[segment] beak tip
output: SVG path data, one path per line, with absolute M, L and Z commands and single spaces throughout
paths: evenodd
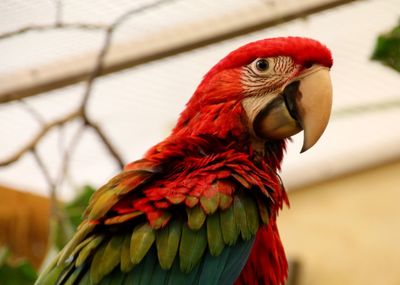
M 311 148 L 311 146 L 307 146 L 304 142 L 303 145 L 300 151 L 300 153 L 304 153 L 305 152 L 309 149 Z

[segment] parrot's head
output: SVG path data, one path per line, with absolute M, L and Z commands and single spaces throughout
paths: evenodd
M 308 149 L 316 143 L 326 128 L 330 116 L 332 101 L 332 88 L 329 72 L 333 62 L 330 51 L 322 44 L 312 39 L 296 37 L 283 37 L 261 40 L 247 44 L 230 53 L 212 68 L 206 75 L 188 104 L 176 128 L 190 128 L 196 132 L 205 132 L 224 136 L 240 132 L 247 132 L 253 140 L 264 142 L 270 140 L 279 140 L 287 138 L 303 130 L 304 134 L 303 152 Z

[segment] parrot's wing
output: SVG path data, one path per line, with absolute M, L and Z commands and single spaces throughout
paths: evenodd
M 167 178 L 161 169 L 145 160 L 139 161 L 128 166 L 125 171 L 113 178 L 93 195 L 85 214 L 85 219 L 72 239 L 61 252 L 54 263 L 38 278 L 37 285 L 70 284 L 206 284 L 232 284 L 239 275 L 249 256 L 255 235 L 261 225 L 269 222 L 270 191 L 264 188 L 264 184 L 256 168 L 250 170 L 244 162 L 221 164 L 209 159 L 204 167 L 192 169 L 190 175 L 181 175 Z M 172 197 L 161 191 L 159 181 L 169 181 L 174 184 L 164 183 L 164 189 L 174 189 Z M 176 191 L 184 185 L 186 190 Z

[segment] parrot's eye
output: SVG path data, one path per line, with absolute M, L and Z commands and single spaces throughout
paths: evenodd
M 255 66 L 256 67 L 258 71 L 263 72 L 267 70 L 268 70 L 269 66 L 269 62 L 265 59 L 260 59 L 256 61 Z
M 306 68 L 307 69 L 312 67 L 314 64 L 312 61 L 307 61 L 303 64 L 304 68 Z
M 266 76 L 270 73 L 271 65 L 274 62 L 270 59 L 264 58 L 258 58 L 252 62 L 249 66 L 253 73 L 260 76 Z

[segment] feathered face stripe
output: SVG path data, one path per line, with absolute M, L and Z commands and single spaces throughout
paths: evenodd
M 243 67 L 242 80 L 243 88 L 246 93 L 251 96 L 258 95 L 264 95 L 278 89 L 286 83 L 294 74 L 297 71 L 295 62 L 289 57 L 285 56 L 280 56 L 276 57 L 262 59 L 256 59 L 251 63 Z M 257 63 L 261 60 L 265 60 L 268 64 L 268 68 L 265 70 L 257 70 Z

